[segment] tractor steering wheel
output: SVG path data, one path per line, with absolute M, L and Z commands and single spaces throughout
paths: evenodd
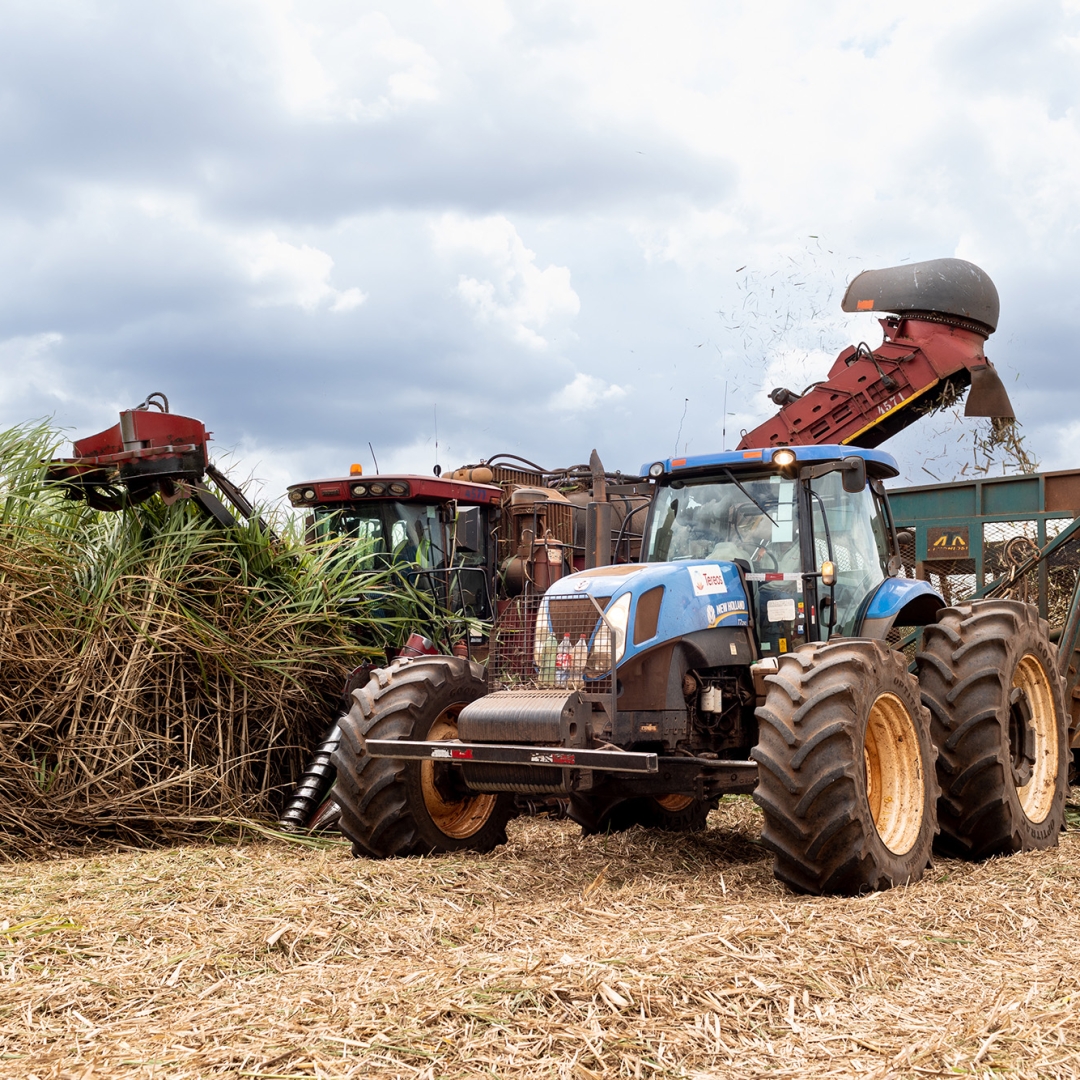
M 763 559 L 767 558 L 771 563 L 771 567 L 763 568 L 769 571 L 776 572 L 779 570 L 779 564 L 774 554 L 769 550 L 763 541 L 754 553 L 754 557 L 751 558 L 751 565 L 759 564 Z

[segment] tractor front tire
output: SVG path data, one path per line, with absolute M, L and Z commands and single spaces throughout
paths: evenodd
M 765 814 L 761 842 L 774 853 L 774 875 L 798 892 L 852 894 L 918 881 L 930 861 L 936 826 L 935 808 L 938 795 L 928 713 L 920 704 L 917 680 L 907 671 L 905 658 L 877 640 L 837 639 L 825 644 L 809 644 L 780 657 L 777 673 L 768 677 L 766 704 L 757 710 L 759 741 L 751 755 L 759 765 L 759 781 L 753 797 Z
M 1068 780 L 1069 753 L 1063 680 L 1058 673 L 1056 648 L 1048 639 L 1047 625 L 1032 606 L 1009 600 L 970 601 L 938 612 L 937 623 L 926 626 L 916 661 L 923 702 L 930 711 L 932 736 L 938 749 L 937 770 L 942 793 L 938 814 L 941 830 L 938 846 L 945 852 L 971 859 L 1056 846 L 1063 822 Z
M 354 856 L 382 858 L 464 850 L 489 851 L 506 840 L 505 826 L 514 811 L 512 797 L 504 794 L 482 794 L 467 789 L 457 767 L 439 762 L 370 757 L 363 749 L 362 738 L 440 741 L 457 738 L 457 717 L 464 706 L 487 693 L 485 674 L 481 666 L 458 657 L 423 657 L 396 661 L 390 667 L 373 671 L 368 684 L 352 693 L 354 703 L 348 715 L 340 721 L 341 741 L 331 757 L 338 773 L 333 795 L 342 812 L 337 828 L 352 842 Z

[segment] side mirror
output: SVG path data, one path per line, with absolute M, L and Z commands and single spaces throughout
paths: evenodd
M 844 491 L 850 493 L 859 493 L 865 489 L 867 481 L 865 459 L 855 456 L 850 456 L 843 459 L 842 483 Z

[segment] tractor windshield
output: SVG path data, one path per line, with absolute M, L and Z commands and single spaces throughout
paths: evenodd
M 795 482 L 776 474 L 740 474 L 738 484 L 729 478 L 682 482 L 678 480 L 657 492 L 648 542 L 648 561 L 674 561 L 689 559 L 745 560 L 757 572 L 796 572 L 801 569 Z

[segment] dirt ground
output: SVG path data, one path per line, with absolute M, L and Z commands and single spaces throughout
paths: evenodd
M 988 1076 L 1080 1076 L 1080 832 L 1070 829 L 1057 850 L 972 865 L 939 860 L 920 884 L 854 899 L 796 897 L 773 881 L 751 800 L 727 799 L 700 836 L 675 836 L 643 831 L 584 839 L 572 824 L 528 819 L 512 823 L 509 844 L 493 853 L 377 863 L 352 859 L 342 843 L 315 850 L 264 840 L 6 864 L 0 877 L 0 1077 L 535 1077 Z

